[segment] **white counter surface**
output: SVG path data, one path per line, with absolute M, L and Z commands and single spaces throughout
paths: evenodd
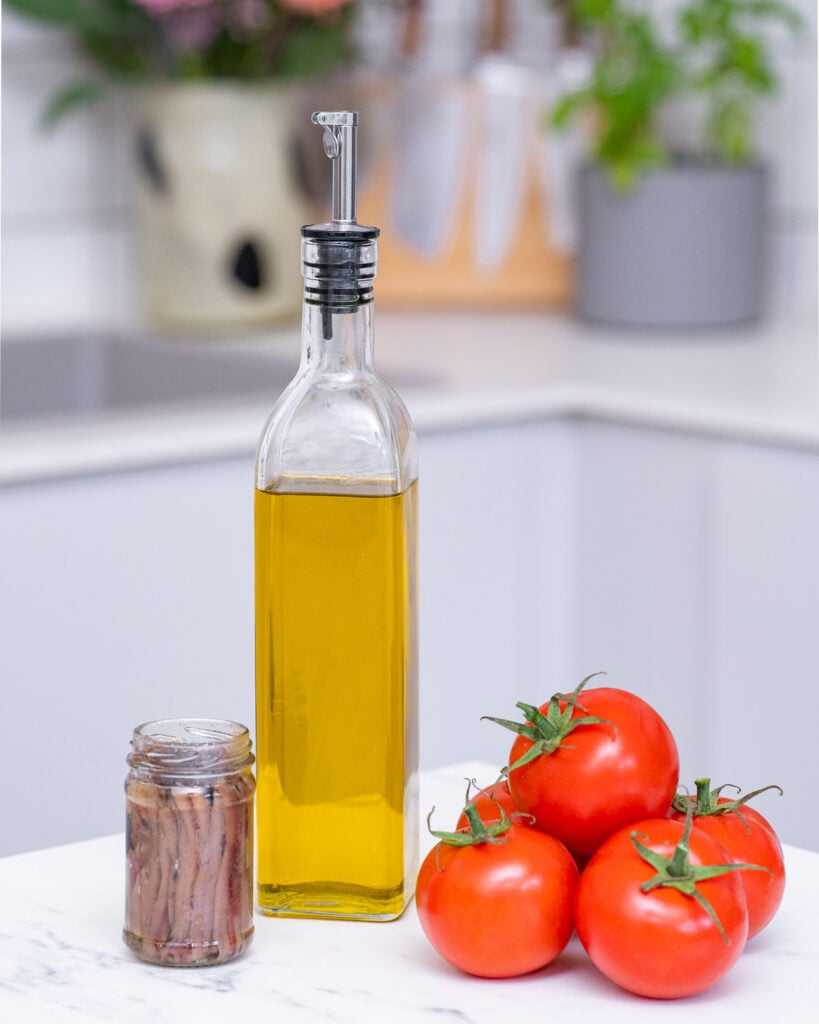
M 420 432 L 561 416 L 581 416 L 819 451 L 819 415 L 816 325 L 809 322 L 775 323 L 722 332 L 687 334 L 603 330 L 563 317 L 534 314 L 389 314 L 376 317 L 376 354 L 378 369 L 401 390 Z M 143 415 L 111 417 L 102 425 L 89 422 L 62 425 L 59 430 L 33 428 L 0 430 L 0 484 L 252 453 L 275 395 L 264 403 L 216 404 Z M 297 365 L 299 334 L 294 327 L 262 341 L 202 342 L 202 346 L 270 351 Z
M 814 1021 L 819 998 L 819 884 L 819 854 L 786 847 L 788 883 L 783 904 L 774 922 L 752 942 L 730 974 L 703 995 L 664 1004 L 625 994 L 596 971 L 575 938 L 554 965 L 523 978 L 494 982 L 466 976 L 442 961 L 425 940 L 412 906 L 399 921 L 385 924 L 256 918 L 256 940 L 243 958 L 223 966 L 188 970 L 151 967 L 136 960 L 121 942 L 124 875 L 124 840 L 121 835 L 0 859 L 0 1019 L 5 1024 L 50 1024 L 94 1022 L 275 1022 L 285 1024 L 330 1020 L 352 1024 L 459 1021 L 465 1024 L 499 1024 L 511 1021 L 608 1022 L 695 1021 L 699 1024 L 781 1021 L 793 1024 Z M 435 803 L 437 823 L 452 822 L 462 801 L 465 775 L 487 782 L 494 776 L 491 764 L 469 763 L 422 775 L 421 804 L 424 814 Z

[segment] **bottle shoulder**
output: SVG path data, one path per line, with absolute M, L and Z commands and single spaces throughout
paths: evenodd
M 336 492 L 340 481 L 347 481 L 341 489 L 351 493 L 398 493 L 408 488 L 417 475 L 417 444 L 410 416 L 401 398 L 389 384 L 373 373 L 328 374 L 300 372 L 283 393 L 274 407 L 261 436 L 256 460 L 256 487 L 262 490 L 303 490 Z

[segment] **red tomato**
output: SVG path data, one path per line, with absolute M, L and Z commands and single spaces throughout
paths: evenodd
M 465 972 L 487 978 L 511 977 L 535 971 L 553 961 L 566 946 L 573 931 L 572 902 L 579 873 L 569 853 L 560 842 L 534 829 L 512 823 L 505 835 L 507 841 L 456 847 L 441 842 L 427 856 L 418 875 L 416 902 L 419 920 L 428 939 L 442 957 Z
M 498 781 L 494 785 L 488 786 L 478 792 L 472 800 L 476 807 L 482 820 L 487 823 L 499 820 L 501 816 L 499 806 L 509 817 L 518 811 L 505 781 Z M 469 828 L 466 815 L 463 811 L 456 822 L 456 831 Z M 517 819 L 516 824 L 526 824 L 526 819 Z
M 684 825 L 668 819 L 650 819 L 625 827 L 610 837 L 591 859 L 580 879 L 575 898 L 575 920 L 579 938 L 598 970 L 620 986 L 639 995 L 657 998 L 677 998 L 701 992 L 721 978 L 739 958 L 747 939 L 748 919 L 739 870 L 697 882 L 699 893 L 710 903 L 725 932 L 728 942 L 709 914 L 694 897 L 674 888 L 658 887 L 646 892 L 640 887 L 657 875 L 657 868 L 646 862 L 636 849 L 631 837 L 635 833 L 647 849 L 671 859 L 684 833 Z M 731 860 L 715 840 L 693 828 L 690 832 L 690 865 L 726 865 Z
M 743 871 L 739 873 L 745 891 L 749 920 L 749 939 L 759 933 L 773 918 L 782 900 L 785 886 L 785 869 L 782 848 L 774 829 L 760 813 L 742 803 L 717 796 L 712 801 L 710 791 L 707 798 L 712 810 L 707 805 L 694 810 L 694 828 L 706 833 L 722 845 L 734 862 L 760 865 L 768 871 Z M 684 820 L 685 815 L 679 808 L 669 815 L 676 820 Z M 701 781 L 707 791 L 711 780 L 697 780 L 699 793 Z M 684 798 L 675 800 L 675 808 L 685 807 Z M 724 812 L 714 811 L 719 807 L 726 807 Z M 696 805 L 698 798 L 691 798 Z
M 680 769 L 677 748 L 667 724 L 651 706 L 631 692 L 614 688 L 595 688 L 578 695 L 583 684 L 574 692 L 577 702 L 572 708 L 558 694 L 538 710 L 541 716 L 559 724 L 560 737 L 552 752 L 547 751 L 520 767 L 513 766 L 539 742 L 528 735 L 517 735 L 509 756 L 509 789 L 518 810 L 534 814 L 537 827 L 556 837 L 580 858 L 589 857 L 606 838 L 621 827 L 639 819 L 665 815 L 675 793 Z M 518 704 L 526 714 L 535 717 L 535 708 Z M 588 717 L 607 721 L 578 724 Z

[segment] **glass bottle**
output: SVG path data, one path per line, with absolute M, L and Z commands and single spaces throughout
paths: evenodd
M 299 371 L 274 408 L 258 447 L 255 496 L 258 904 L 266 914 L 388 920 L 398 917 L 412 896 L 417 860 L 417 450 L 411 420 L 399 396 L 374 372 L 372 300 L 379 230 L 355 222 L 356 112 L 314 113 L 312 122 L 324 126 L 324 148 L 333 163 L 333 221 L 302 228 L 302 269 L 305 280 L 302 355 Z
M 205 719 L 176 719 L 145 723 L 134 730 L 126 784 L 126 835 L 127 865 L 125 943 L 142 959 L 155 964 L 192 967 L 227 962 L 244 952 L 253 936 L 253 758 L 248 728 L 235 722 Z

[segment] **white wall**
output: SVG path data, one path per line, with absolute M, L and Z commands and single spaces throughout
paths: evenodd
M 817 247 L 817 0 L 790 0 L 791 5 L 799 10 L 805 22 L 805 29 L 797 39 L 778 33 L 774 53 L 782 84 L 780 95 L 766 107 L 760 123 L 759 139 L 761 152 L 773 168 L 773 207 L 771 252 L 774 276 L 774 300 L 779 310 L 801 316 L 816 316 Z
M 110 97 L 92 109 L 78 111 L 52 132 L 44 131 L 39 124 L 45 105 L 57 87 L 88 75 L 85 67 L 63 33 L 35 27 L 2 9 L 2 322 L 5 329 L 23 332 L 45 328 L 61 328 L 117 321 L 134 305 L 130 295 L 128 205 L 127 135 L 123 125 L 125 105 L 121 98 Z
M 112 97 L 93 109 L 74 114 L 51 134 L 43 134 L 36 124 L 47 99 L 58 85 L 84 75 L 84 68 L 62 33 L 32 27 L 3 9 L 2 171 L 3 323 L 8 330 L 21 331 L 131 320 L 135 307 L 129 225 L 129 164 L 128 97 Z M 797 42 L 784 37 L 775 44 L 784 85 L 783 97 L 769 105 L 762 120 L 761 147 L 774 169 L 773 217 L 771 227 L 775 309 L 801 314 L 815 311 L 817 266 L 816 127 L 816 0 L 793 0 L 803 11 L 810 28 Z

